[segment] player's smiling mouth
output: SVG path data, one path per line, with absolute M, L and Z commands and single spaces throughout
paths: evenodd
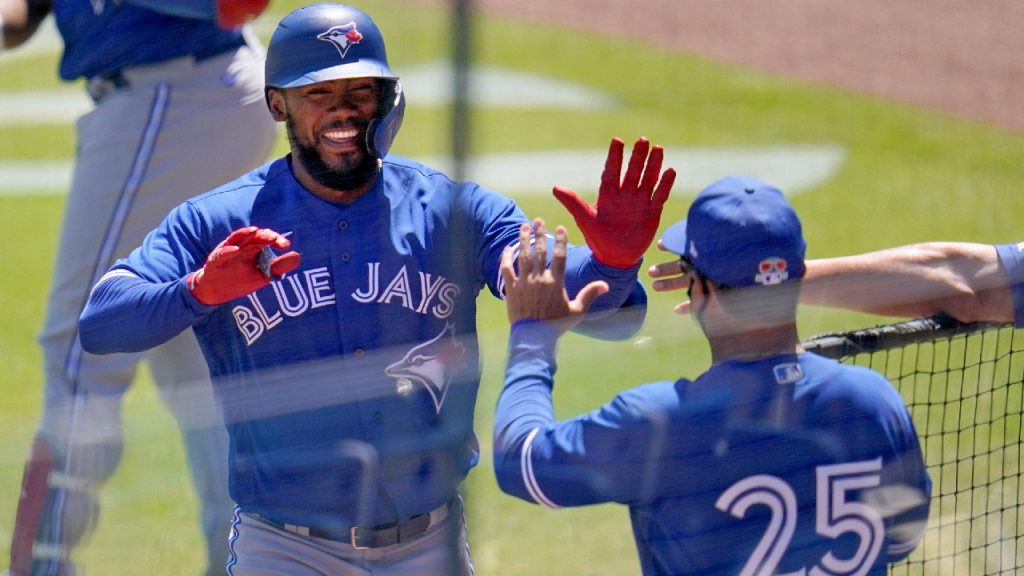
M 321 136 L 327 143 L 337 145 L 348 145 L 354 143 L 355 139 L 359 133 L 358 129 L 351 128 L 349 129 L 330 129 L 321 133 Z
M 350 139 L 354 138 L 358 133 L 358 129 L 348 129 L 344 130 L 329 130 L 324 132 L 323 136 L 328 139 L 338 141 Z

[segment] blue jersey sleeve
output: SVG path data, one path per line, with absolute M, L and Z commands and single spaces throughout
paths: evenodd
M 104 354 L 120 352 L 140 352 L 164 343 L 175 336 L 211 311 L 188 293 L 184 280 L 161 283 L 153 283 L 142 279 L 125 268 L 114 268 L 103 277 L 94 289 L 80 319 L 80 337 L 83 349 L 94 354 Z
M 877 509 L 889 511 L 891 515 L 886 517 L 888 562 L 894 562 L 909 556 L 923 538 L 927 529 L 932 485 L 915 427 L 898 393 L 890 386 L 892 393 L 887 396 L 891 408 L 882 419 L 882 427 L 890 444 L 892 457 L 885 461 L 880 488 L 869 498 Z
M 897 449 L 897 457 L 883 469 L 882 487 L 877 493 L 873 503 L 880 509 L 893 511 L 892 517 L 887 518 L 887 541 L 889 562 L 894 562 L 909 556 L 925 536 L 929 515 L 929 504 L 932 488 L 931 479 L 926 466 L 917 437 L 907 418 L 907 422 L 901 425 Z
M 861 366 L 843 366 L 834 379 L 833 386 L 821 391 L 816 402 L 808 410 L 823 430 L 832 425 L 835 434 L 841 434 L 847 451 L 846 461 L 867 461 L 881 456 L 882 462 L 878 486 L 862 492 L 859 498 L 879 512 L 885 524 L 886 542 L 886 557 L 893 562 L 908 556 L 920 542 L 926 532 L 932 488 L 931 480 L 915 426 L 899 392 L 879 373 Z
M 212 248 L 194 232 L 201 228 L 200 220 L 191 205 L 187 203 L 175 209 L 158 228 L 149 234 L 142 245 L 112 267 L 93 288 L 79 322 L 80 338 L 84 350 L 96 354 L 142 351 L 169 340 L 214 310 L 198 302 L 187 290 L 184 276 L 202 266 L 206 255 Z
M 637 278 L 637 273 L 641 264 L 629 269 L 620 269 L 607 266 L 597 261 L 588 247 L 580 246 L 568 252 L 566 266 L 566 288 L 568 293 L 574 297 L 582 288 L 591 282 L 602 280 L 608 283 L 610 291 L 595 300 L 583 321 L 574 328 L 575 332 L 591 337 L 608 340 L 620 340 L 632 336 L 642 327 L 646 314 L 647 296 L 644 288 Z M 549 248 L 549 255 L 554 249 Z
M 557 334 L 547 323 L 523 320 L 512 327 L 509 346 L 509 362 L 504 388 L 499 398 L 494 427 L 494 465 L 499 486 L 508 494 L 552 508 L 584 505 L 610 501 L 628 503 L 635 500 L 644 487 L 636 475 L 652 457 L 651 451 L 657 449 L 657 442 L 651 442 L 654 419 L 635 414 L 627 395 L 643 388 L 623 393 L 607 404 L 589 414 L 561 422 L 555 420 L 551 394 L 556 367 L 555 352 Z
M 1024 242 L 1017 244 L 1008 244 L 995 246 L 1001 264 L 1007 276 L 1011 292 L 1014 310 L 1014 325 L 1019 328 L 1024 327 Z

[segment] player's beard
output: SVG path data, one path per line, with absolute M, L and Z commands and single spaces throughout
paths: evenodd
M 360 159 L 355 163 L 347 163 L 343 166 L 333 167 L 327 164 L 316 147 L 303 144 L 296 135 L 295 127 L 292 119 L 289 115 L 286 122 L 287 133 L 292 150 L 296 152 L 297 159 L 302 165 L 306 172 L 320 185 L 338 191 L 347 191 L 359 189 L 371 181 L 377 174 L 379 168 L 377 159 L 369 153 L 364 136 L 358 139 L 361 149 Z M 365 135 L 365 129 L 360 132 Z

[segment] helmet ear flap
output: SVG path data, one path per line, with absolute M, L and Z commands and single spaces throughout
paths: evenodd
M 405 102 L 403 90 L 400 81 L 385 82 L 384 108 L 386 112 L 381 116 L 371 121 L 367 131 L 367 146 L 371 155 L 378 158 L 383 158 L 387 154 L 404 118 Z

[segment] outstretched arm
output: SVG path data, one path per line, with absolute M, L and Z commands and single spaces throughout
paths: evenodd
M 611 289 L 597 302 L 586 319 L 573 330 L 593 337 L 607 339 L 622 339 L 634 334 L 642 325 L 645 316 L 647 297 L 636 276 L 643 254 L 649 247 L 657 230 L 664 205 L 668 198 L 676 176 L 674 168 L 662 169 L 665 154 L 660 146 L 652 146 L 646 138 L 639 138 L 634 146 L 623 176 L 624 142 L 618 138 L 612 138 L 602 175 L 597 201 L 591 206 L 573 191 L 561 186 L 554 186 L 553 194 L 570 212 L 586 240 L 587 247 L 580 247 L 569 254 L 567 285 L 570 295 L 591 281 L 606 281 Z
M 809 261 L 801 299 L 807 303 L 851 309 L 869 313 L 891 316 L 924 316 L 944 313 L 965 322 L 984 321 L 1014 321 L 1010 285 L 994 246 L 969 243 L 936 242 L 909 245 L 857 255 Z
M 912 317 L 927 316 L 943 313 L 963 322 L 991 321 L 1024 323 L 1024 259 L 1019 245 L 993 245 L 959 242 L 931 242 L 913 244 L 856 255 L 808 261 L 800 299 L 805 303 L 849 309 L 878 315 Z M 684 289 L 679 263 L 674 259 L 649 268 L 655 292 Z M 676 307 L 676 312 L 689 313 L 689 302 L 684 302 Z
M 635 452 L 619 453 L 614 436 L 623 437 L 630 411 L 623 402 L 613 402 L 596 413 L 562 422 L 555 419 L 551 393 L 555 371 L 555 347 L 559 336 L 578 322 L 592 302 L 608 288 L 599 281 L 585 286 L 571 301 L 564 287 L 566 236 L 564 228 L 558 227 L 550 267 L 546 266 L 546 244 L 543 240 L 543 222 L 537 220 L 532 231 L 541 241 L 530 247 L 531 226 L 524 224 L 521 230 L 521 245 L 528 247 L 515 256 L 510 249 L 503 254 L 501 271 L 506 287 L 506 303 L 510 324 L 509 355 L 504 388 L 499 399 L 494 424 L 494 464 L 500 488 L 513 496 L 549 507 L 581 505 L 619 499 L 630 493 L 637 484 L 633 462 L 626 462 Z
M 280 255 L 273 254 L 272 248 L 289 248 L 289 241 L 272 230 L 251 226 L 235 230 L 211 251 L 200 269 L 183 276 L 181 270 L 194 266 L 193 260 L 203 261 L 182 245 L 195 243 L 177 238 L 169 230 L 180 228 L 166 222 L 160 228 L 150 233 L 142 247 L 137 249 L 125 260 L 119 261 L 94 287 L 79 322 L 81 344 L 86 351 L 97 354 L 141 351 L 163 343 L 212 312 L 216 307 L 266 286 L 271 280 L 292 270 L 300 264 L 300 255 L 293 251 Z

